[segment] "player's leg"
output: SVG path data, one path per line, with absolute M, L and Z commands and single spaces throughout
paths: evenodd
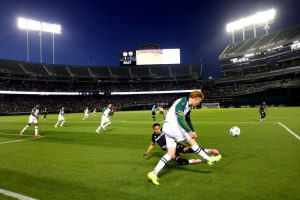
M 222 157 L 221 155 L 215 156 L 217 157 L 212 157 L 208 156 L 204 150 L 205 149 L 200 148 L 199 146 L 194 139 L 193 139 L 188 136 L 187 142 L 190 146 L 191 144 L 191 149 L 198 155 L 204 159 L 205 159 L 208 164 L 211 165 L 220 160 Z
M 56 129 L 59 123 L 60 123 L 60 119 L 59 118 L 56 124 L 55 123 L 55 127 Z
M 105 123 L 103 118 L 102 116 L 101 122 L 99 126 L 96 131 L 98 134 L 101 129 L 102 128 L 103 128 L 104 123 Z
M 109 125 L 111 124 L 110 119 L 106 117 L 105 120 L 105 124 L 103 126 L 104 129 Z
M 23 134 L 31 125 L 32 124 L 28 122 L 28 124 L 21 130 L 19 134 L 22 135 L 23 135 Z
M 179 153 L 194 153 L 194 151 L 189 147 L 182 144 L 181 145 L 185 147 L 183 148 L 179 148 L 178 151 L 179 149 Z M 203 149 L 206 154 L 218 155 L 219 153 L 220 152 L 216 149 Z
M 60 126 L 63 127 L 63 125 L 65 122 L 65 118 L 63 116 L 61 122 Z
M 262 115 L 262 120 L 264 121 L 266 116 L 266 112 L 263 112 Z
M 168 149 L 167 155 L 166 153 L 162 158 L 161 156 L 161 158 L 157 164 L 153 171 L 149 172 L 147 175 L 149 179 L 154 183 L 152 184 L 159 185 L 158 180 L 157 174 L 158 174 L 161 169 L 163 169 L 163 168 L 166 164 L 166 163 L 170 161 L 173 156 L 174 156 L 176 149 L 175 147 L 171 147 L 169 148 Z
M 35 137 L 40 137 L 39 133 L 38 132 L 38 122 L 36 121 L 34 122 L 35 128 Z

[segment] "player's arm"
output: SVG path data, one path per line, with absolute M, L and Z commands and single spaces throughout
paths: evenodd
M 165 120 L 166 114 L 164 110 L 163 107 L 158 107 L 158 109 Z
M 190 112 L 192 111 L 190 111 L 186 114 L 185 119 L 186 121 L 192 131 L 195 131 L 192 124 L 190 116 Z
M 144 156 L 148 155 L 153 148 L 155 143 L 151 142 L 148 147 L 146 151 L 143 155 Z
M 191 129 L 186 121 L 184 113 L 184 109 L 186 105 L 187 101 L 185 98 L 182 98 L 182 100 L 178 102 L 178 103 L 175 108 L 175 112 L 177 116 L 177 120 L 180 126 L 188 133 L 192 131 L 192 129 Z

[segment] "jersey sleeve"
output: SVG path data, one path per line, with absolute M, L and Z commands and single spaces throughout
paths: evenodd
M 190 115 L 191 111 L 190 111 L 186 114 L 185 119 L 186 121 L 192 131 L 194 131 L 194 128 L 191 121 Z
M 177 116 L 177 119 L 179 124 L 186 132 L 190 132 L 192 130 L 189 126 L 185 118 L 184 111 L 185 107 L 187 103 L 187 98 L 185 97 L 181 99 L 177 104 L 175 108 L 175 112 Z
M 154 135 L 152 134 L 151 140 L 153 143 L 154 145 L 155 141 L 156 143 Z

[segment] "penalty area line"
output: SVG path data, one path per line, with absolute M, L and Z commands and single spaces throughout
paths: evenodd
M 34 198 L 33 198 L 20 194 L 6 190 L 0 188 L 0 194 L 4 194 L 3 195 L 11 197 L 16 199 L 23 200 L 38 200 Z
M 277 123 L 289 132 L 289 133 L 299 140 L 300 140 L 300 136 L 298 135 L 287 127 L 280 122 Z
M 29 136 L 27 136 L 31 138 L 29 138 L 14 140 L 12 140 L 4 142 L 0 142 L 0 145 L 5 144 L 11 143 L 24 141 L 28 140 L 39 139 L 45 136 L 36 137 L 32 136 L 31 137 Z M 19 135 L 17 134 L 10 134 L 0 133 L 0 135 Z M 25 136 L 21 136 L 19 137 L 23 137 Z

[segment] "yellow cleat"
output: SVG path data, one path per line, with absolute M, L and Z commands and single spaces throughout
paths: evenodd
M 216 156 L 211 156 L 211 160 L 207 161 L 208 166 L 209 165 L 212 165 L 216 162 L 220 161 L 222 157 L 222 155 L 218 155 Z
M 157 176 L 156 175 L 155 176 L 153 172 L 149 172 L 147 175 L 149 179 L 154 183 L 152 184 L 159 185 L 158 180 L 159 180 Z

